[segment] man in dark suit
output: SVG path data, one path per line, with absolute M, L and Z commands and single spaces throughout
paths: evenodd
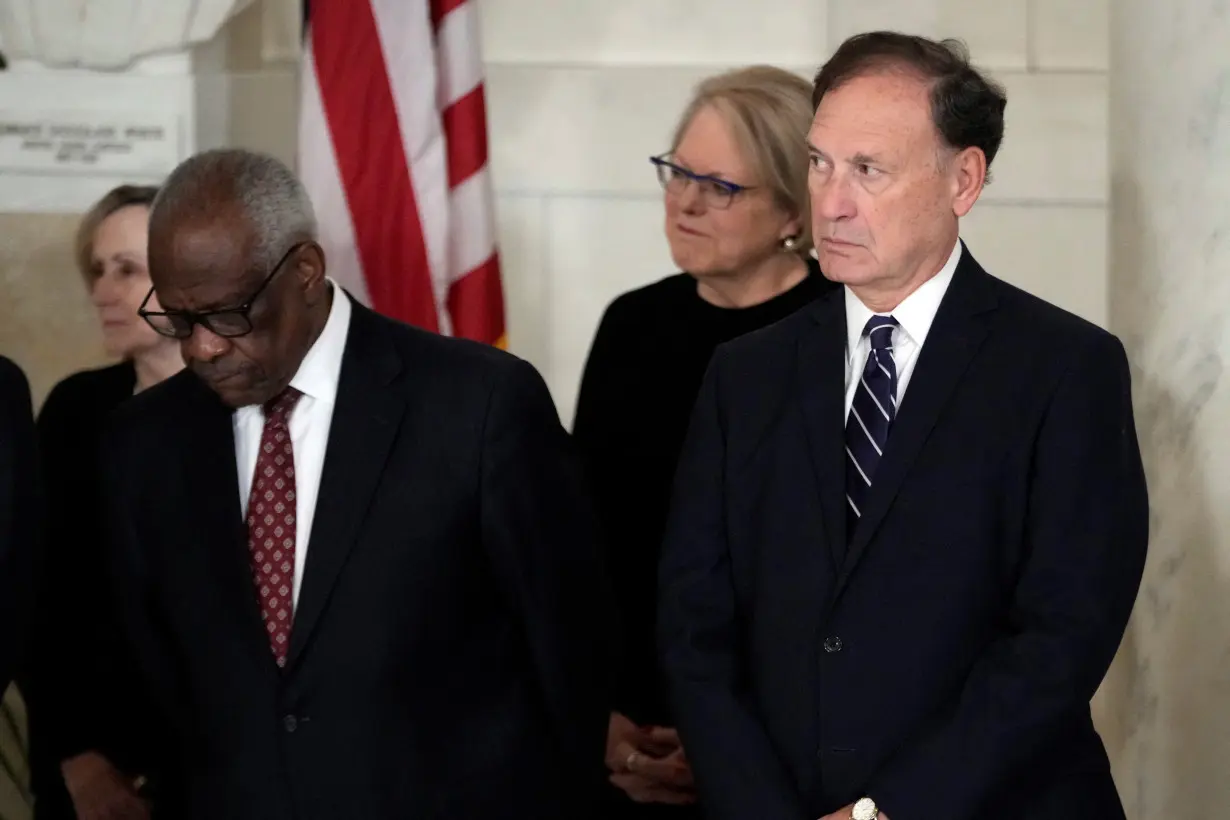
M 971 67 L 959 45 L 874 32 L 847 40 L 816 76 L 809 181 L 821 268 L 845 287 L 785 321 L 720 348 L 710 366 L 682 458 L 661 573 L 661 643 L 682 739 L 712 819 L 880 820 L 1106 820 L 1124 816 L 1088 706 L 1120 642 L 1140 582 L 1147 541 L 1147 499 L 1131 408 L 1128 364 L 1113 335 L 988 275 L 958 239 L 958 223 L 978 198 L 1002 136 L 1005 96 Z
M 177 739 L 154 795 L 154 813 L 177 818 L 311 820 L 406 818 L 570 818 L 584 816 L 603 782 L 603 749 L 609 704 L 603 688 L 606 644 L 595 545 L 564 433 L 544 383 L 531 366 L 497 349 L 412 329 L 363 308 L 328 278 L 304 189 L 281 162 L 233 149 L 196 155 L 171 174 L 151 211 L 149 263 L 160 309 L 141 312 L 158 331 L 181 339 L 187 371 L 141 394 L 119 413 L 108 444 L 117 578 L 136 652 Z
M 23 662 L 29 634 L 36 564 L 40 494 L 31 394 L 24 372 L 11 360 L 0 355 L 0 696 L 14 678 Z

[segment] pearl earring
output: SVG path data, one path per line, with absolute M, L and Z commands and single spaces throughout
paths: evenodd
M 791 252 L 796 249 L 798 242 L 795 237 L 785 237 L 781 242 L 781 246 L 784 251 Z

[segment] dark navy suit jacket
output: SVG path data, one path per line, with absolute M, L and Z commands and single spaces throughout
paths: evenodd
M 155 815 L 180 820 L 391 820 L 395 818 L 568 820 L 589 815 L 605 784 L 603 756 L 609 711 L 606 601 L 591 520 L 574 459 L 545 384 L 531 365 L 495 349 L 406 327 L 355 304 L 345 349 L 304 575 L 285 669 L 276 667 L 260 617 L 239 497 L 231 411 L 188 370 L 142 393 L 118 411 L 108 442 L 109 495 L 116 580 L 137 659 L 174 735 L 156 780 Z
M 0 696 L 19 672 L 25 660 L 34 601 L 33 594 L 39 552 L 40 520 L 42 496 L 30 388 L 23 371 L 9 359 L 0 356 Z
M 698 402 L 680 466 L 661 570 L 660 640 L 678 723 L 708 814 L 716 820 L 812 820 L 869 794 L 892 820 L 1090 820 L 1124 816 L 1088 706 L 1121 640 L 1138 589 L 1146 552 L 1148 521 L 1146 489 L 1133 420 L 1128 365 L 1120 342 L 1107 332 L 986 274 L 966 249 L 925 341 L 853 538 L 847 536 L 844 491 L 844 402 L 846 325 L 841 291 L 769 328 L 731 342 L 716 352 Z

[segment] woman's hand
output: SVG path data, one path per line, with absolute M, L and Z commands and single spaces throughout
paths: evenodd
M 90 751 L 66 760 L 61 765 L 61 770 L 77 816 L 81 820 L 150 820 L 149 806 L 137 793 L 137 789 L 133 781 L 117 768 L 102 754 Z
M 645 729 L 638 726 L 622 714 L 616 712 L 611 715 L 608 732 L 606 763 L 612 773 L 610 780 L 636 802 L 647 803 L 689 804 L 695 801 L 693 777 L 675 729 L 656 727 Z

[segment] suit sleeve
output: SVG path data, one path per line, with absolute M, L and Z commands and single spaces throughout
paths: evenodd
M 608 594 L 600 567 L 592 518 L 568 435 L 561 426 L 547 386 L 531 365 L 517 359 L 493 391 L 484 428 L 481 476 L 481 534 L 501 583 L 519 613 L 564 763 L 575 768 L 573 777 L 561 777 L 561 788 L 576 787 L 579 801 L 589 802 L 605 784 L 604 751 L 610 704 L 606 679 L 611 664 Z
M 982 803 L 1009 782 L 1014 771 L 1034 763 L 1088 707 L 1120 644 L 1141 581 L 1148 537 L 1148 499 L 1131 406 L 1130 376 L 1123 348 L 1113 337 L 1104 336 L 1081 355 L 1061 381 L 1051 401 L 1036 441 L 1026 517 L 1025 556 L 1008 612 L 1007 628 L 974 665 L 957 700 L 873 778 L 869 793 L 891 820 L 937 817 L 965 820 L 976 818 Z
M 42 501 L 31 395 L 24 373 L 9 360 L 0 358 L 0 625 L 0 694 L 6 688 L 24 664 L 33 611 L 40 536 L 40 506 Z
M 598 543 L 604 567 L 610 571 L 614 636 L 616 640 L 611 670 L 613 709 L 628 713 L 634 700 L 635 670 L 629 669 L 628 662 L 634 649 L 628 629 L 632 613 L 627 609 L 644 598 L 621 582 L 620 564 L 627 528 L 629 498 L 627 488 L 642 477 L 628 465 L 630 431 L 627 422 L 626 402 L 628 394 L 625 331 L 626 324 L 615 306 L 611 305 L 601 320 L 585 365 L 577 398 L 572 437 L 596 516 Z
M 113 417 L 102 445 L 103 461 L 105 465 L 103 503 L 107 567 L 119 638 L 124 641 L 136 668 L 141 693 L 148 693 L 151 702 L 142 704 L 143 710 L 159 716 L 158 735 L 144 738 L 159 752 L 145 773 L 157 795 L 171 794 L 178 785 L 180 762 L 175 757 L 174 731 L 182 733 L 184 727 L 173 722 L 183 687 L 173 664 L 173 645 L 162 628 L 164 621 L 158 607 L 152 574 L 141 547 L 134 514 L 143 507 L 140 493 L 127 466 L 142 450 L 128 435 L 134 421 L 122 410 Z
M 704 379 L 677 470 L 675 489 L 660 571 L 659 642 L 678 727 L 709 817 L 715 820 L 809 820 L 790 776 L 775 752 L 748 699 L 746 667 L 725 528 L 724 487 L 726 457 L 718 374 L 722 359 L 720 348 Z
M 103 734 L 99 726 L 106 721 L 110 710 L 98 707 L 98 686 L 81 687 L 81 679 L 94 681 L 107 672 L 101 625 L 106 613 L 99 604 L 110 604 L 109 596 L 99 602 L 101 584 L 89 553 L 101 551 L 100 537 L 101 522 L 91 515 L 58 515 L 50 506 L 45 517 L 44 546 L 28 686 L 23 688 L 32 727 L 32 760 L 37 758 L 37 769 L 58 779 L 60 762 L 96 747 L 95 740 Z M 50 502 L 83 498 L 100 491 L 94 464 L 89 461 L 77 431 L 81 421 L 74 411 L 85 397 L 71 392 L 62 382 L 46 397 L 36 422 L 43 472 L 43 487 Z M 73 567 L 76 571 L 53 574 L 56 568 Z

